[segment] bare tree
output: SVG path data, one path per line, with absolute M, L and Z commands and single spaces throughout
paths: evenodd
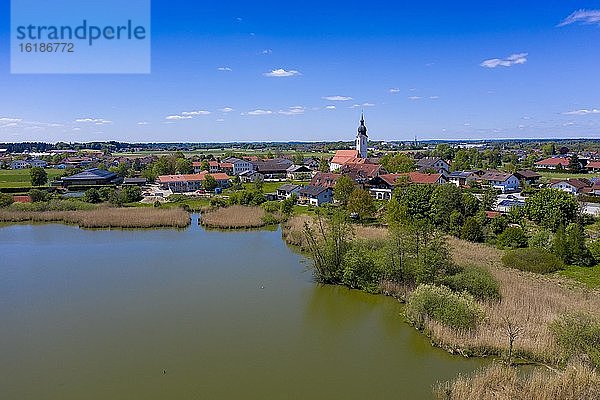
M 502 318 L 504 325 L 504 331 L 508 337 L 509 343 L 507 362 L 508 365 L 512 365 L 513 354 L 514 344 L 517 339 L 523 334 L 524 330 L 523 326 L 518 322 L 506 316 Z

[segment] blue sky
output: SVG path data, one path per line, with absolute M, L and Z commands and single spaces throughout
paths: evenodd
M 521 2 L 513 1 L 459 2 L 423 1 L 411 5 L 398 2 L 311 1 L 211 2 L 153 0 L 152 5 L 152 73 L 147 75 L 11 75 L 9 49 L 9 8 L 6 0 L 0 4 L 0 141 L 83 141 L 102 140 L 175 142 L 244 141 L 351 140 L 354 136 L 362 108 L 365 112 L 371 139 L 379 140 L 444 139 L 577 137 L 600 138 L 600 1 Z

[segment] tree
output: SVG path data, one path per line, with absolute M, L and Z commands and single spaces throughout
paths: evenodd
M 100 203 L 102 200 L 100 194 L 98 190 L 94 188 L 91 188 L 86 191 L 82 199 L 83 201 L 94 204 L 96 203 Z
M 564 261 L 571 264 L 581 266 L 588 267 L 594 265 L 594 260 L 590 251 L 586 246 L 585 239 L 586 239 L 584 230 L 581 224 L 573 223 L 568 225 L 565 231 L 567 243 L 570 253 L 569 259 Z
M 129 169 L 126 163 L 120 163 L 115 167 L 111 167 L 109 170 L 117 175 L 122 178 L 127 177 L 129 174 Z
M 352 193 L 347 203 L 347 209 L 350 213 L 354 213 L 358 214 L 359 219 L 363 220 L 369 218 L 373 217 L 375 211 L 375 206 L 373 202 L 373 198 L 368 191 L 360 188 L 355 188 Z
M 215 178 L 211 175 L 207 174 L 205 177 L 204 181 L 202 183 L 203 188 L 207 191 L 214 191 L 218 186 L 218 184 Z
M 450 217 L 454 210 L 462 214 L 463 207 L 462 202 L 462 190 L 453 184 L 444 184 L 436 187 L 433 192 L 431 198 L 431 213 L 434 224 L 440 227 L 447 232 L 450 230 Z
M 319 171 L 322 172 L 329 172 L 330 167 L 329 164 L 328 160 L 325 158 L 321 158 L 319 162 Z
M 414 159 L 402 153 L 396 153 L 394 154 L 386 154 L 381 160 L 381 164 L 387 172 L 392 173 L 407 173 L 415 170 L 415 163 Z
M 482 242 L 484 238 L 483 232 L 480 224 L 478 220 L 474 217 L 468 217 L 462 227 L 461 232 L 461 238 L 468 241 L 475 242 Z
M 394 190 L 394 197 L 397 201 L 399 205 L 406 214 L 407 217 L 415 219 L 424 219 L 429 217 L 431 210 L 431 199 L 433 192 L 433 187 L 430 185 L 409 185 L 405 186 L 400 186 Z
M 504 249 L 511 249 L 527 247 L 528 245 L 528 240 L 527 236 L 522 228 L 513 226 L 511 226 L 506 228 L 503 232 L 498 235 L 496 239 L 496 244 L 499 248 Z
M 30 178 L 32 186 L 40 186 L 45 185 L 48 181 L 48 177 L 46 172 L 43 168 L 39 167 L 33 167 L 30 171 Z
M 509 318 L 510 317 L 503 317 L 504 331 L 506 333 L 509 342 L 507 358 L 507 363 L 509 366 L 512 365 L 513 355 L 514 342 L 523 334 L 524 328 L 516 321 Z
M 569 158 L 569 162 L 568 167 L 569 171 L 576 173 L 580 172 L 581 166 L 578 155 L 574 154 Z
M 480 203 L 482 211 L 489 211 L 494 209 L 496 205 L 497 197 L 497 192 L 495 189 L 491 188 L 487 188 L 484 192 L 482 196 L 481 203 Z
M 334 199 L 340 202 L 345 207 L 348 203 L 349 199 L 356 187 L 355 182 L 349 177 L 344 175 L 339 178 L 336 182 L 334 189 Z
M 0 208 L 4 208 L 10 206 L 13 202 L 13 196 L 3 193 L 0 192 Z
M 544 156 L 551 156 L 556 154 L 556 150 L 555 145 L 554 143 L 548 143 L 542 146 L 542 151 Z
M 36 203 L 37 202 L 43 202 L 48 201 L 49 197 L 49 193 L 44 190 L 36 189 L 31 189 L 28 193 L 29 197 L 30 197 L 32 202 Z
M 194 172 L 193 165 L 192 161 L 190 159 L 182 158 L 178 158 L 176 162 L 176 172 L 180 174 L 190 174 Z
M 296 165 L 303 165 L 304 161 L 304 155 L 300 152 L 296 152 L 293 156 L 293 163 Z
M 524 211 L 528 218 L 541 225 L 554 231 L 558 230 L 561 225 L 565 226 L 576 219 L 579 208 L 577 200 L 574 196 L 561 190 L 550 188 L 545 188 L 537 192 L 526 200 Z
M 162 156 L 154 163 L 153 168 L 153 172 L 155 176 L 166 175 L 171 175 L 175 174 L 177 169 L 176 162 L 176 158 L 172 156 Z
M 142 199 L 142 192 L 140 187 L 138 186 L 133 186 L 129 185 L 131 186 L 124 186 L 121 191 L 121 195 L 122 197 L 123 203 L 131 203 L 139 201 Z
M 210 169 L 210 164 L 208 160 L 204 159 L 201 163 L 201 170 L 204 171 L 209 171 Z

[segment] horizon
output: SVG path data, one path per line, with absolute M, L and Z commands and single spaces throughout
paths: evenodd
M 319 4 L 310 2 L 301 7 L 268 2 L 259 7 L 241 2 L 225 4 L 188 4 L 182 0 L 152 1 L 152 68 L 150 74 L 10 74 L 9 24 L 0 25 L 0 82 L 4 95 L 0 97 L 0 142 L 32 142 L 213 143 L 289 143 L 291 138 L 302 138 L 302 143 L 352 141 L 363 108 L 371 141 L 442 141 L 529 140 L 600 139 L 600 82 L 594 78 L 600 55 L 588 48 L 600 34 L 600 1 L 584 1 L 562 4 L 491 2 L 484 9 L 475 2 L 452 4 L 437 1 L 406 5 L 373 3 L 368 6 L 355 2 Z M 9 3 L 0 5 L 0 18 L 10 21 Z

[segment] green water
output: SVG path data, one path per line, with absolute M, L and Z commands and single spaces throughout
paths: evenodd
M 304 258 L 287 248 L 277 232 L 207 232 L 194 225 L 189 230 L 109 231 L 88 231 L 64 225 L 17 225 L 0 228 L 0 400 L 52 399 L 310 399 L 409 399 L 430 398 L 433 383 L 479 367 L 483 361 L 458 358 L 430 346 L 428 340 L 402 321 L 400 305 L 392 299 L 334 287 L 319 287 L 313 283 Z

